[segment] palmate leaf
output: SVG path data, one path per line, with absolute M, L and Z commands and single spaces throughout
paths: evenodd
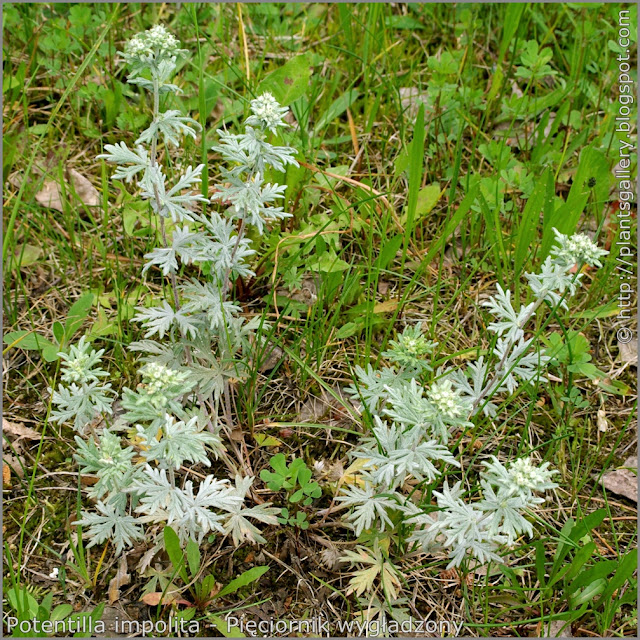
M 150 166 L 150 162 L 147 151 L 139 145 L 135 151 L 130 150 L 124 142 L 120 142 L 115 145 L 107 144 L 105 147 L 106 152 L 97 156 L 97 159 L 104 159 L 112 163 L 119 165 L 111 179 L 121 180 L 123 179 L 127 182 L 131 182 L 134 177 L 141 171 L 146 172 Z
M 158 114 L 157 120 L 154 120 L 148 128 L 144 130 L 136 142 L 139 145 L 143 143 L 150 143 L 158 133 L 163 135 L 167 143 L 177 147 L 180 145 L 180 137 L 188 135 L 195 139 L 197 131 L 201 130 L 200 124 L 192 118 L 182 115 L 180 111 L 173 110 Z
M 222 331 L 230 325 L 230 321 L 233 316 L 241 311 L 240 307 L 229 301 L 223 301 L 222 293 L 217 283 L 201 283 L 194 279 L 189 283 L 179 287 L 185 299 L 181 312 L 191 314 L 197 314 L 204 325 L 211 331 Z
M 140 182 L 142 189 L 141 196 L 150 201 L 153 211 L 164 218 L 171 218 L 174 223 L 186 220 L 194 221 L 196 216 L 193 210 L 197 202 L 208 202 L 208 199 L 200 194 L 185 194 L 181 191 L 191 188 L 201 181 L 201 175 L 204 165 L 200 164 L 194 169 L 190 165 L 173 188 L 166 191 L 166 177 L 158 166 L 152 167 L 146 172 L 144 180 Z
M 271 503 L 260 504 L 246 509 L 241 501 L 226 508 L 229 513 L 224 529 L 226 535 L 231 535 L 235 545 L 237 546 L 246 541 L 254 544 L 266 542 L 257 526 L 250 522 L 248 518 L 267 524 L 278 524 L 278 516 L 281 510 L 271 506 Z M 246 495 L 253 482 L 255 477 L 242 477 L 237 475 L 235 479 L 236 486 L 232 494 L 244 500 Z
M 82 512 L 82 519 L 73 523 L 74 524 L 89 527 L 85 533 L 90 540 L 89 547 L 102 543 L 109 539 L 113 541 L 117 555 L 121 553 L 125 547 L 131 546 L 135 540 L 142 539 L 143 535 L 142 529 L 133 516 L 124 515 L 122 511 L 112 504 L 98 501 L 95 508 L 99 513 Z
M 198 333 L 198 328 L 188 316 L 183 308 L 176 312 L 171 307 L 165 300 L 160 307 L 136 307 L 137 314 L 131 319 L 135 321 L 141 321 L 147 330 L 145 334 L 145 339 L 157 334 L 161 339 L 170 330 L 173 325 L 177 326 L 184 335 L 190 335 L 194 337 Z
M 77 386 L 74 382 L 67 387 L 59 384 L 58 391 L 52 390 L 52 402 L 56 407 L 51 413 L 51 420 L 55 422 L 68 422 L 73 420 L 75 429 L 81 432 L 88 423 L 101 414 L 111 414 L 113 401 L 111 383 L 102 383 L 94 381 Z
M 214 446 L 219 444 L 219 438 L 213 434 L 202 430 L 198 426 L 198 418 L 194 417 L 186 423 L 182 421 L 176 421 L 174 417 L 167 414 L 162 429 L 162 435 L 160 439 L 153 438 L 147 439 L 144 429 L 138 425 L 138 432 L 146 446 L 143 455 L 147 461 L 155 460 L 161 462 L 178 470 L 185 461 L 203 464 L 207 466 L 211 465 L 206 449 L 206 445 Z
M 134 472 L 132 461 L 135 455 L 132 447 L 121 448 L 121 437 L 111 433 L 108 429 L 104 429 L 97 442 L 92 439 L 86 441 L 76 436 L 77 452 L 74 456 L 83 473 L 97 473 L 98 481 L 92 488 L 92 492 L 97 498 L 101 498 L 106 494 L 120 491 L 130 483 Z
M 352 525 L 357 537 L 365 530 L 370 529 L 375 521 L 379 527 L 380 531 L 384 531 L 386 526 L 392 527 L 392 522 L 387 511 L 397 510 L 404 500 L 399 496 L 400 500 L 395 500 L 387 495 L 377 495 L 371 483 L 365 481 L 364 489 L 352 484 L 342 489 L 342 495 L 336 496 L 336 500 L 354 509 L 346 516 Z
M 515 342 L 524 336 L 523 326 L 525 322 L 529 317 L 536 303 L 532 303 L 526 306 L 521 306 L 518 312 L 515 311 L 511 302 L 511 292 L 508 290 L 504 290 L 498 283 L 497 288 L 497 293 L 486 302 L 482 303 L 498 320 L 489 325 L 488 329 L 495 332 L 498 336 L 502 336 L 506 331 L 506 339 Z

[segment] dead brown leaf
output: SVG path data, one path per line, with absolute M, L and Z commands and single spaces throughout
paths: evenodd
M 3 487 L 10 488 L 12 484 L 11 479 L 11 470 L 9 465 L 5 463 L 2 467 Z
M 25 438 L 33 440 L 41 440 L 41 434 L 36 431 L 21 424 L 11 422 L 3 417 L 2 424 L 3 433 L 12 435 L 21 438 Z
M 572 638 L 571 623 L 561 620 L 555 620 L 548 623 L 540 637 L 555 638 Z M 540 622 L 538 628 L 538 632 L 542 630 Z
M 164 605 L 169 604 L 181 604 L 190 606 L 194 606 L 191 602 L 180 597 L 177 592 L 169 593 L 165 593 L 163 598 L 163 592 L 152 592 L 154 593 L 149 593 L 142 596 L 141 601 L 150 606 L 156 606 L 161 603 Z
M 114 603 L 120 598 L 120 588 L 130 583 L 131 576 L 128 572 L 128 569 L 126 556 L 121 556 L 116 574 L 110 581 L 108 590 L 109 600 L 109 605 Z
M 17 476 L 22 479 L 24 476 L 24 459 L 21 455 L 17 457 L 10 453 L 3 453 L 3 481 L 6 474 L 12 472 Z M 8 473 L 5 469 L 11 469 Z
M 602 484 L 607 490 L 619 495 L 626 497 L 637 504 L 638 498 L 637 471 L 637 458 L 631 457 L 625 461 L 624 465 L 620 468 L 605 474 L 602 479 Z
M 635 342 L 625 343 L 618 340 L 618 345 L 620 356 L 620 358 L 623 363 L 628 363 L 632 365 L 637 367 L 638 359 L 638 354 Z
M 79 200 L 87 206 L 93 207 L 100 205 L 100 198 L 98 192 L 88 179 L 74 169 L 69 169 L 66 173 L 66 182 L 64 191 L 66 192 L 67 198 L 71 198 L 74 191 Z M 63 202 L 63 191 L 58 181 L 51 180 L 47 180 L 35 197 L 37 202 L 43 206 L 62 212 L 64 211 Z

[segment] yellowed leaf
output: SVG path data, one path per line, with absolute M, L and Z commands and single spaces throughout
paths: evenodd
M 394 311 L 397 307 L 400 301 L 396 299 L 391 299 L 386 301 L 378 303 L 374 306 L 373 313 L 388 313 Z
M 364 482 L 359 472 L 361 471 L 368 460 L 363 458 L 358 458 L 346 469 L 338 481 L 336 488 L 336 494 L 341 486 L 346 483 L 348 484 L 364 486 Z
M 275 447 L 283 445 L 282 441 L 275 437 L 267 434 L 255 434 L 254 436 L 256 441 L 259 446 L 264 447 Z

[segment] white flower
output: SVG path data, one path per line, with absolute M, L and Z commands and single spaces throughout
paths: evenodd
M 126 43 L 124 53 L 125 59 L 128 63 L 148 60 L 154 57 L 172 57 L 180 52 L 179 48 L 180 42 L 162 25 L 157 25 L 146 31 L 139 33 L 132 38 Z
M 251 109 L 253 115 L 246 119 L 246 123 L 253 126 L 258 126 L 263 129 L 267 129 L 274 133 L 277 133 L 277 127 L 284 127 L 289 126 L 281 119 L 288 111 L 288 107 L 281 107 L 277 101 L 271 93 L 266 92 L 257 98 L 251 101 Z
M 609 253 L 608 251 L 599 248 L 589 237 L 584 234 L 575 234 L 570 237 L 561 233 L 555 228 L 553 230 L 560 247 L 552 247 L 551 254 L 554 256 L 557 263 L 567 266 L 571 266 L 575 264 L 587 264 L 591 266 L 602 266 L 600 259 Z
M 99 368 L 93 368 L 100 363 L 100 359 L 105 350 L 95 351 L 86 341 L 86 337 L 82 336 L 77 345 L 71 345 L 69 349 L 69 354 L 62 352 L 58 354 L 63 362 L 62 366 L 63 372 L 61 378 L 64 382 L 73 383 L 83 383 L 96 381 L 101 377 L 108 376 L 107 372 Z
M 188 377 L 188 372 L 183 372 L 172 369 L 156 362 L 152 362 L 141 368 L 140 372 L 144 379 L 145 389 L 149 395 L 158 394 L 170 388 L 179 387 Z
M 461 399 L 459 391 L 453 389 L 451 380 L 446 379 L 439 382 L 434 383 L 427 394 L 430 401 L 441 413 L 450 418 L 454 418 L 459 416 L 463 413 L 465 406 Z
M 54 567 L 48 577 L 52 579 L 57 579 L 59 574 L 59 569 L 56 567 Z
M 521 458 L 511 463 L 508 470 L 495 456 L 492 456 L 492 462 L 483 462 L 487 468 L 486 478 L 491 484 L 504 489 L 511 495 L 518 495 L 530 501 L 533 497 L 533 492 L 541 492 L 559 486 L 550 479 L 559 471 L 549 469 L 550 463 L 546 462 L 539 466 L 533 465 L 530 458 Z

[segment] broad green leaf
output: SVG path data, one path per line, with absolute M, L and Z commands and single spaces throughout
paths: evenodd
M 535 245 L 534 240 L 536 236 L 542 213 L 546 207 L 545 203 L 551 196 L 551 203 L 553 198 L 555 185 L 551 171 L 547 169 L 536 184 L 533 192 L 527 201 L 519 221 L 515 242 L 514 261 L 515 273 L 520 274 Z
M 283 453 L 279 453 L 271 458 L 270 462 L 270 466 L 278 473 L 283 476 L 287 476 L 287 470 L 286 459 Z
M 184 557 L 179 538 L 175 531 L 169 526 L 165 526 L 163 532 L 165 548 L 173 566 L 173 570 L 178 572 L 178 573 L 186 584 L 188 581 L 186 570 L 184 566 Z
M 88 315 L 93 304 L 94 298 L 94 293 L 87 293 L 82 296 L 73 304 L 69 310 L 65 324 L 65 333 L 66 341 L 70 342 L 72 337 L 78 330 Z
M 279 68 L 267 75 L 260 84 L 258 90 L 258 94 L 266 92 L 270 92 L 282 106 L 287 106 L 304 95 L 308 88 L 312 70 L 312 61 L 313 57 L 311 53 L 307 52 L 292 58 Z
M 9 589 L 6 594 L 10 604 L 17 613 L 22 617 L 32 618 L 36 617 L 38 609 L 38 604 L 36 599 L 24 588 L 19 587 Z
M 61 604 L 54 608 L 53 612 L 51 614 L 50 620 L 54 622 L 60 620 L 64 619 L 71 614 L 73 610 L 73 606 L 69 604 Z
M 265 447 L 274 447 L 283 445 L 282 441 L 275 437 L 267 434 L 261 434 L 257 433 L 253 435 L 258 446 Z
M 243 573 L 228 584 L 214 597 L 218 598 L 233 593 L 234 593 L 241 588 L 251 583 L 256 581 L 269 570 L 269 566 L 257 566 Z
M 52 328 L 54 336 L 60 345 L 62 345 L 64 336 L 64 329 L 63 324 L 56 320 L 53 324 Z
M 416 218 L 419 219 L 429 214 L 441 198 L 443 192 L 442 192 L 438 183 L 434 183 L 424 187 L 418 194 L 416 209 Z
M 352 336 L 363 328 L 363 324 L 355 322 L 347 322 L 338 329 L 334 336 L 336 340 L 342 340 Z M 402 238 L 399 236 L 397 236 L 401 242 Z
M 637 550 L 633 549 L 626 553 L 620 561 L 616 570 L 613 576 L 609 581 L 605 590 L 602 595 L 602 600 L 606 601 L 613 596 L 614 592 L 623 586 L 627 580 L 631 577 L 637 568 Z
M 347 262 L 339 258 L 338 257 L 333 249 L 324 252 L 317 260 L 309 264 L 309 270 L 327 273 L 342 272 L 350 269 L 351 267 Z
M 200 568 L 201 557 L 200 554 L 199 546 L 194 540 L 188 540 L 186 547 L 186 552 L 189 569 L 191 576 L 195 577 L 198 572 Z
M 606 578 L 613 572 L 617 571 L 618 563 L 616 560 L 600 560 L 594 565 L 587 569 L 582 571 L 578 575 L 565 589 L 566 593 L 570 594 L 581 588 L 585 587 L 593 583 Z
M 42 350 L 42 355 L 43 359 L 47 362 L 53 362 L 59 359 L 60 347 L 56 345 L 51 344 L 46 346 Z
M 383 270 L 387 268 L 389 264 L 393 261 L 402 244 L 402 236 L 398 234 L 386 241 L 378 257 L 373 264 L 373 267 Z
M 405 227 L 403 241 L 403 253 L 402 262 L 404 266 L 406 258 L 407 250 L 410 238 L 413 234 L 420 187 L 422 183 L 425 140 L 424 113 L 424 104 L 420 104 L 414 128 L 413 135 L 409 150 L 409 155 L 410 161 L 408 175 L 408 194 L 406 206 L 402 217 Z
M 42 254 L 42 248 L 32 245 L 27 244 L 16 249 L 15 254 L 15 259 L 11 265 L 19 268 L 30 266 L 38 261 Z
M 32 331 L 21 330 L 21 331 L 10 332 L 6 334 L 3 339 L 4 343 L 11 347 L 18 347 L 27 350 L 42 350 L 47 347 L 54 347 L 56 351 L 60 348 L 50 341 L 38 334 Z
M 570 581 L 576 577 L 584 565 L 591 557 L 597 548 L 594 542 L 591 541 L 577 551 L 573 560 L 570 565 L 565 577 L 566 581 Z
M 598 149 L 594 146 L 589 146 L 583 150 L 580 156 L 579 165 L 566 201 L 553 211 L 545 212 L 543 238 L 541 251 L 538 257 L 542 260 L 547 256 L 554 243 L 555 237 L 553 230 L 554 226 L 562 233 L 570 235 L 575 233 L 578 222 L 590 197 L 594 199 L 598 206 L 603 206 L 609 200 L 609 187 L 611 183 L 612 175 L 607 157 Z M 588 186 L 589 180 L 594 180 L 596 185 L 592 188 Z
M 578 607 L 583 604 L 591 601 L 598 595 L 603 592 L 606 587 L 607 579 L 601 578 L 591 583 L 576 595 L 570 596 L 569 601 L 573 607 Z

